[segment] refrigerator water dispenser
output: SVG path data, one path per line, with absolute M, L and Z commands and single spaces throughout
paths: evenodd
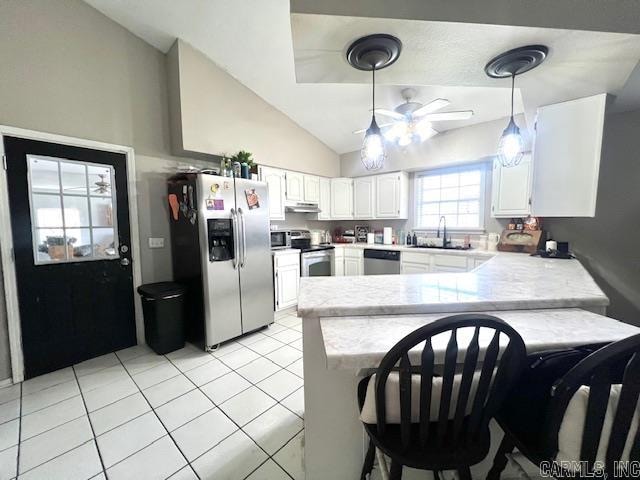
M 231 219 L 207 219 L 208 235 L 209 257 L 210 262 L 215 262 L 228 261 L 234 259 L 233 225 Z

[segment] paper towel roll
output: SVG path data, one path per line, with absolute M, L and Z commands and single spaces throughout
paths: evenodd
M 391 227 L 384 227 L 383 232 L 383 244 L 387 245 L 391 245 L 392 243 L 392 236 L 393 236 Z
M 367 233 L 367 243 L 370 244 L 374 244 L 375 242 L 375 234 L 373 233 Z

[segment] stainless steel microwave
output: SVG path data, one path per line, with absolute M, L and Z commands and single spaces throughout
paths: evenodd
M 270 232 L 271 238 L 271 249 L 280 249 L 291 248 L 291 232 L 287 230 L 278 230 Z

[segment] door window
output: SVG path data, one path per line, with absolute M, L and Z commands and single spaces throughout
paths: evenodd
M 33 155 L 27 155 L 29 175 L 29 192 L 34 248 L 34 260 L 36 265 L 54 263 L 109 259 L 118 258 L 116 210 L 114 179 L 114 170 L 112 166 L 78 161 Z

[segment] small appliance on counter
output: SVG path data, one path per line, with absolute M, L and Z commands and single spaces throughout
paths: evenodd
M 271 230 L 270 235 L 271 250 L 280 249 L 284 249 L 291 248 L 291 231 L 287 230 Z

